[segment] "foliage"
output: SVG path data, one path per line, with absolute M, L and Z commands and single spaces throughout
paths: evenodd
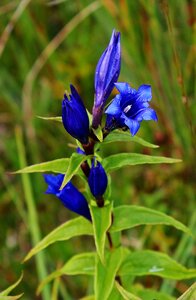
M 193 104 L 194 81 L 193 76 L 194 57 L 192 44 L 193 18 L 193 1 L 183 1 L 179 4 L 175 1 L 85 1 L 3 1 L 0 5 L 1 23 L 0 52 L 0 81 L 1 93 L 0 100 L 1 110 L 0 117 L 2 126 L 0 133 L 2 142 L 0 149 L 2 164 L 0 168 L 2 183 L 0 206 L 2 214 L 6 216 L 1 224 L 0 257 L 2 257 L 0 291 L 18 279 L 21 268 L 20 263 L 30 249 L 29 256 L 38 247 L 52 245 L 41 253 L 41 262 L 36 254 L 36 265 L 33 259 L 23 266 L 24 274 L 22 290 L 24 299 L 36 298 L 34 292 L 39 283 L 44 281 L 52 270 L 57 270 L 85 251 L 85 255 L 95 251 L 91 235 L 102 225 L 102 234 L 96 236 L 96 246 L 101 258 L 108 255 L 108 243 L 104 252 L 102 242 L 109 225 L 96 223 L 97 227 L 93 229 L 90 223 L 82 217 L 69 220 L 72 214 L 59 208 L 61 204 L 42 194 L 45 188 L 41 175 L 22 173 L 22 187 L 20 177 L 8 174 L 8 171 L 20 169 L 29 173 L 50 171 L 64 174 L 69 166 L 68 180 L 74 175 L 74 181 L 83 187 L 84 178 L 78 166 L 68 160 L 72 151 L 66 146 L 74 141 L 65 133 L 61 124 L 61 117 L 56 118 L 51 116 L 60 115 L 60 99 L 71 81 L 76 87 L 90 111 L 93 100 L 93 76 L 96 63 L 108 41 L 113 27 L 121 31 L 122 43 L 122 67 L 120 81 L 128 80 L 136 88 L 143 82 L 151 84 L 153 92 L 153 107 L 157 112 L 159 121 L 154 127 L 152 123 L 143 125 L 137 136 L 131 137 L 128 132 L 113 131 L 101 143 L 96 145 L 97 157 L 106 169 L 111 171 L 112 189 L 105 192 L 113 202 L 112 212 L 115 216 L 110 231 L 115 245 L 119 244 L 118 230 L 128 230 L 122 234 L 122 243 L 136 253 L 145 249 L 159 250 L 171 256 L 176 267 L 176 262 L 187 267 L 184 272 L 189 268 L 194 268 L 193 251 L 194 241 L 188 231 L 188 226 L 193 232 L 196 224 L 196 215 L 194 211 L 195 180 L 194 137 L 195 108 Z M 181 285 L 179 278 L 175 278 L 176 282 L 149 276 L 138 278 L 123 278 L 123 286 L 106 275 L 108 282 L 108 290 L 102 292 L 114 299 L 121 297 L 137 297 L 143 299 L 172 299 L 167 294 L 179 297 L 193 282 L 187 279 Z M 88 292 L 92 294 L 92 282 L 78 276 L 71 280 L 67 276 L 53 283 L 51 296 L 55 299 L 55 288 L 62 299 L 78 298 Z M 139 165 L 139 163 L 153 163 L 152 155 L 159 161 L 175 162 L 167 157 L 177 157 L 183 162 L 173 165 Z M 81 234 L 81 239 L 75 237 L 74 241 L 55 243 L 76 235 L 77 227 L 77 235 Z M 126 219 L 124 215 L 128 206 L 134 217 Z M 96 257 L 96 267 L 102 275 L 103 269 L 100 261 Z M 7 24 L 13 24 L 13 28 L 6 40 Z M 95 135 L 102 141 L 100 130 L 96 129 Z M 42 294 L 43 299 L 47 299 L 47 291 L 44 287 Z M 21 284 L 17 290 L 14 294 L 21 294 Z M 36 117 L 41 115 L 44 119 L 51 118 L 50 122 Z M 116 155 L 120 152 L 122 156 L 118 162 Z M 134 288 L 128 292 L 132 280 Z M 115 167 L 110 163 L 116 158 Z M 113 265 L 115 273 L 119 265 Z M 38 164 L 32 167 L 25 167 L 33 164 Z M 95 290 L 99 289 L 96 281 Z M 174 228 L 187 232 L 182 233 Z M 89 197 L 88 189 L 85 197 Z M 161 290 L 156 293 L 153 289 Z M 189 294 L 194 293 L 191 288 Z M 141 220 L 145 215 L 145 221 Z

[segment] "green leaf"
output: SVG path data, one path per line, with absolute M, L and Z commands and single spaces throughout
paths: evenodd
M 48 117 L 36 116 L 39 118 L 44 120 L 55 121 L 62 123 L 62 117 L 61 116 L 53 117 Z
M 148 289 L 143 289 L 139 291 L 137 292 L 139 293 L 137 293 L 139 297 L 141 297 L 142 300 L 150 300 L 154 299 L 163 300 L 173 300 L 177 299 L 164 293 L 155 291 L 156 290 Z
M 105 261 L 104 266 L 98 256 L 97 257 L 96 263 L 95 284 L 95 299 L 107 300 L 112 290 L 114 283 L 115 277 L 119 268 L 124 257 L 125 253 L 123 248 L 118 248 L 111 251 L 106 251 L 105 256 Z
M 80 167 L 80 166 L 89 156 L 84 155 L 76 153 L 73 153 L 70 158 L 68 167 L 64 179 L 60 188 L 61 191 L 63 188 L 71 179 L 78 171 Z
M 167 255 L 159 252 L 147 250 L 143 250 L 141 251 L 133 252 L 126 257 L 121 266 L 118 274 L 121 276 L 125 275 L 138 276 L 150 275 L 159 276 L 163 278 L 166 278 L 178 280 L 193 278 L 196 276 L 196 269 L 188 269 L 178 263 Z
M 103 167 L 109 172 L 113 170 L 118 169 L 125 166 L 137 165 L 144 164 L 150 164 L 169 163 L 174 163 L 181 162 L 181 160 L 177 159 L 170 158 L 164 157 L 146 155 L 142 154 L 132 153 L 122 153 L 118 154 L 115 154 L 103 159 L 102 162 Z
M 115 286 L 115 284 L 107 300 L 122 300 L 123 299 L 121 295 Z
M 23 293 L 18 295 L 12 296 L 1 296 L 1 293 L 0 296 L 0 300 L 16 300 L 22 297 L 23 295 Z
M 99 125 L 97 129 L 92 128 L 93 132 L 100 142 L 104 141 L 103 140 L 103 134 L 101 126 Z
M 119 206 L 114 208 L 113 213 L 113 222 L 110 228 L 111 233 L 112 232 L 118 232 L 123 230 L 132 228 L 139 225 L 146 225 L 148 224 L 153 225 L 162 224 L 172 226 L 180 230 L 189 234 L 191 234 L 191 233 L 190 229 L 178 221 L 171 217 L 163 213 L 156 210 L 150 209 L 145 207 L 130 205 L 122 205 L 124 206 Z
M 116 281 L 115 280 L 115 285 L 117 289 L 123 298 L 123 299 L 128 300 L 144 300 L 134 295 L 126 290 Z
M 64 241 L 76 236 L 85 235 L 93 235 L 93 229 L 92 225 L 89 221 L 82 217 L 78 217 L 76 218 L 71 220 L 61 225 L 51 232 L 44 238 L 33 248 L 30 251 L 24 259 L 24 261 L 25 261 L 29 260 L 32 256 L 36 254 L 50 245 L 58 241 Z
M 13 173 L 27 173 L 44 172 L 49 172 L 60 173 L 64 174 L 67 170 L 69 163 L 69 158 L 60 158 L 62 159 L 57 159 L 55 160 L 29 166 L 15 172 Z
M 45 278 L 40 284 L 38 288 L 38 293 L 42 292 L 41 291 L 47 283 L 54 279 L 63 275 L 77 275 L 81 274 L 88 275 L 94 275 L 95 271 L 95 263 L 96 253 L 92 252 L 88 252 L 90 253 L 82 253 L 74 256 L 61 268 L 55 271 Z
M 21 274 L 20 278 L 12 285 L 7 288 L 7 289 L 1 292 L 0 293 L 0 300 L 16 300 L 22 297 L 23 293 L 19 295 L 12 296 L 8 296 L 13 289 L 17 286 L 18 286 L 21 281 L 23 277 L 23 274 Z
M 103 207 L 99 207 L 91 205 L 90 208 L 92 218 L 93 222 L 94 235 L 95 239 L 95 243 L 97 251 L 98 254 L 102 262 L 104 261 L 104 252 L 106 237 L 106 233 L 108 230 L 111 224 L 112 218 L 111 220 L 111 216 L 112 204 L 111 203 Z
M 119 131 L 117 130 L 112 132 L 104 139 L 103 144 L 101 145 L 106 144 L 114 142 L 135 142 L 142 145 L 143 146 L 151 148 L 157 148 L 160 146 L 152 144 L 139 137 L 135 136 L 131 136 L 130 132 Z
M 196 283 L 195 283 L 184 293 L 177 299 L 179 300 L 195 300 L 196 298 Z

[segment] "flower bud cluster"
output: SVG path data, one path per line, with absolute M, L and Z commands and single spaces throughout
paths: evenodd
M 128 83 L 117 83 L 120 72 L 121 60 L 120 33 L 113 30 L 109 44 L 101 56 L 98 62 L 95 73 L 95 97 L 92 112 L 92 124 L 90 124 L 87 111 L 81 98 L 74 86 L 70 85 L 71 92 L 69 97 L 65 94 L 62 103 L 62 119 L 65 130 L 73 137 L 79 141 L 83 149 L 78 148 L 77 151 L 79 155 L 87 155 L 92 154 L 91 167 L 86 160 L 81 166 L 84 173 L 88 178 L 88 184 L 91 192 L 96 201 L 98 206 L 104 206 L 104 201 L 103 196 L 106 190 L 108 182 L 106 173 L 100 162 L 96 160 L 96 156 L 94 152 L 94 146 L 97 141 L 95 134 L 96 129 L 100 126 L 104 137 L 108 135 L 113 130 L 120 128 L 129 129 L 133 137 L 139 129 L 142 120 L 152 120 L 157 121 L 157 116 L 155 111 L 149 107 L 149 103 L 152 97 L 150 85 L 142 85 L 136 90 L 130 87 Z M 67 185 L 60 189 L 64 176 L 63 174 L 53 175 L 44 175 L 45 180 L 48 185 L 47 193 L 56 195 L 66 207 L 72 211 L 81 215 L 90 220 L 91 218 L 87 200 L 70 181 Z M 105 105 L 107 100 L 115 87 L 119 92 L 104 112 Z M 107 115 L 105 124 L 101 128 L 102 117 L 104 113 Z

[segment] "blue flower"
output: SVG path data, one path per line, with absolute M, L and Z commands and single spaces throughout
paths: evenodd
M 110 95 L 114 87 L 114 83 L 117 82 L 119 76 L 121 63 L 121 59 L 120 38 L 120 33 L 113 30 L 113 32 L 108 46 L 103 53 L 97 65 L 95 73 L 95 100 L 93 110 L 93 122 L 95 129 L 100 123 L 103 108 L 107 99 Z
M 79 140 L 82 144 L 87 144 L 88 142 L 89 130 L 89 121 L 86 109 L 79 95 L 73 85 L 70 85 L 71 92 L 70 99 L 70 101 L 67 96 L 68 95 L 64 95 L 64 98 L 62 102 L 62 116 L 63 124 L 66 130 L 70 135 Z
M 128 127 L 133 137 L 136 134 L 140 127 L 140 122 L 143 120 L 152 120 L 157 121 L 158 119 L 155 111 L 151 108 L 149 108 L 149 102 L 152 98 L 151 87 L 150 85 L 142 85 L 136 90 L 132 88 L 126 83 L 116 83 L 115 85 L 120 93 L 116 96 L 112 102 L 108 107 L 105 112 L 107 114 L 106 127 L 107 131 L 108 130 L 117 128 Z
M 43 174 L 45 181 L 48 185 L 48 187 L 46 191 L 47 194 L 53 194 L 57 196 L 59 198 L 66 208 L 78 214 L 83 216 L 89 220 L 91 220 L 90 212 L 89 209 L 88 204 L 85 198 L 82 193 L 80 193 L 74 185 L 70 182 L 61 190 L 60 189 L 61 185 L 63 181 L 64 175 L 62 174 L 55 175 L 51 174 Z
M 97 198 L 101 196 L 105 193 L 107 186 L 108 181 L 106 173 L 100 162 L 97 161 L 95 166 L 95 162 L 93 159 L 92 165 L 89 176 L 88 181 L 91 192 L 95 198 Z

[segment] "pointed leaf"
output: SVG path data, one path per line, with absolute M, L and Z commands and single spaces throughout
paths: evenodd
M 84 253 L 73 256 L 63 267 L 55 271 L 45 278 L 40 284 L 38 288 L 38 293 L 42 292 L 41 291 L 47 283 L 54 279 L 63 275 L 77 275 L 81 274 L 90 275 L 94 275 L 95 271 L 95 263 L 96 253 L 92 252 L 88 252 L 90 253 Z
M 156 290 L 148 289 L 143 289 L 139 291 L 138 292 L 138 296 L 141 297 L 142 300 L 150 300 L 154 299 L 163 300 L 173 300 L 177 299 L 164 293 L 155 291 Z
M 115 284 L 117 289 L 123 298 L 123 299 L 128 300 L 144 300 L 134 295 L 126 290 L 116 281 L 115 280 Z
M 88 157 L 85 155 L 80 154 L 76 153 L 73 153 L 70 158 L 68 167 L 64 179 L 60 188 L 60 190 L 63 189 L 63 188 L 72 178 L 78 171 L 80 167 L 80 166 Z
M 107 300 L 112 290 L 114 283 L 115 277 L 117 273 L 123 259 L 125 253 L 123 248 L 118 248 L 111 251 L 107 251 L 105 254 L 105 261 L 104 266 L 98 256 L 97 259 L 96 264 L 95 283 L 95 299 Z
M 90 205 L 90 209 L 93 222 L 93 226 L 95 241 L 97 252 L 102 262 L 104 261 L 104 252 L 106 237 L 106 233 L 108 230 L 111 224 L 111 215 L 112 205 L 111 203 L 101 208 L 99 207 Z
M 122 300 L 123 299 L 121 295 L 115 286 L 115 284 L 107 300 Z
M 104 141 L 103 140 L 103 134 L 101 126 L 99 124 L 98 128 L 94 129 L 95 128 L 92 128 L 93 132 L 100 142 Z
M 179 300 L 195 300 L 196 298 L 196 283 L 195 283 L 184 293 L 177 299 Z
M 78 217 L 67 222 L 58 227 L 54 230 L 51 232 L 44 238 L 33 248 L 30 251 L 27 255 L 24 260 L 25 261 L 29 260 L 32 256 L 36 254 L 50 245 L 58 241 L 64 241 L 76 236 L 85 235 L 93 235 L 93 228 L 91 223 L 86 219 L 82 217 Z
M 139 137 L 135 136 L 133 136 L 128 132 L 120 131 L 116 130 L 116 131 L 111 132 L 104 140 L 102 144 L 106 144 L 114 142 L 135 142 L 142 145 L 143 146 L 151 148 L 157 148 L 160 146 L 152 144 Z
M 17 286 L 18 286 L 21 281 L 23 277 L 23 273 L 22 273 L 18 280 L 13 284 L 10 286 L 5 290 L 0 293 L 0 297 L 4 296 L 8 296 L 13 289 Z M 13 297 L 19 297 L 14 299 L 18 299 L 21 295 L 18 295 L 16 296 L 10 296 Z
M 156 210 L 150 209 L 145 207 L 130 205 L 122 205 L 124 206 L 119 206 L 114 208 L 113 213 L 114 216 L 112 226 L 111 224 L 110 231 L 112 232 L 116 232 L 132 228 L 139 225 L 145 225 L 149 224 L 151 225 L 162 224 L 172 226 L 180 230 L 189 234 L 191 234 L 191 233 L 190 229 L 178 221 L 171 217 L 163 213 Z
M 103 167 L 109 172 L 122 167 L 127 166 L 137 165 L 144 164 L 150 164 L 169 163 L 174 163 L 181 162 L 181 160 L 177 159 L 170 158 L 164 157 L 146 155 L 142 154 L 132 153 L 121 153 L 119 154 L 115 154 L 103 159 L 102 162 Z
M 27 173 L 44 172 L 49 172 L 60 173 L 64 174 L 67 170 L 69 163 L 69 158 L 60 158 L 62 159 L 57 159 L 55 160 L 29 166 L 15 172 L 13 173 Z
M 23 293 L 18 295 L 12 296 L 1 296 L 1 293 L 0 296 L 0 300 L 16 300 L 22 297 L 23 295 Z
M 146 250 L 142 250 L 140 251 L 134 252 L 128 255 L 123 262 L 120 268 L 119 273 L 120 277 L 121 276 L 125 275 L 138 276 L 150 275 L 159 276 L 163 278 L 177 279 L 175 280 L 187 279 L 196 277 L 196 269 L 188 269 L 183 266 L 165 254 L 154 251 Z

